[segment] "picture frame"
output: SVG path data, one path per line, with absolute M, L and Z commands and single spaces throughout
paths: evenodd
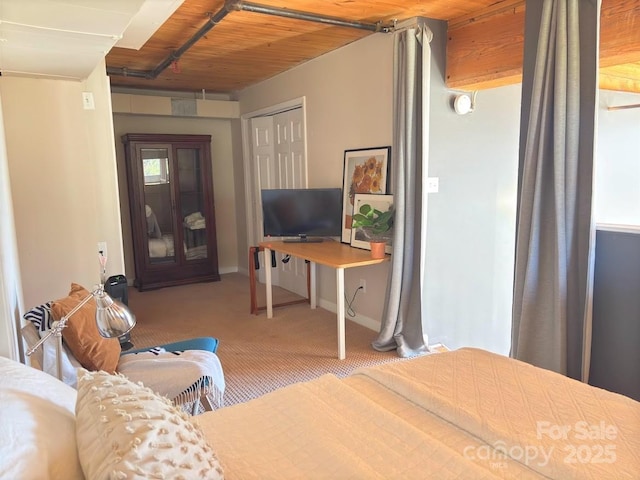
M 352 235 L 351 228 L 352 224 L 353 206 L 355 199 L 355 194 L 388 194 L 389 164 L 391 149 L 390 145 L 380 147 L 345 150 L 344 155 L 343 188 L 342 231 L 341 242 L 351 244 Z
M 387 194 L 355 194 L 354 203 L 354 220 L 352 224 L 350 245 L 354 247 L 371 250 L 370 242 L 373 240 L 383 240 L 386 242 L 385 249 L 385 253 L 392 254 L 393 224 L 393 195 Z M 375 227 L 360 227 L 356 226 L 358 218 L 357 214 L 362 212 L 361 209 L 363 205 L 370 206 L 366 210 L 374 209 L 382 213 L 391 212 L 391 220 L 384 222 L 391 225 L 390 228 L 383 233 L 376 233 Z M 384 219 L 389 216 L 382 215 L 378 218 Z M 375 214 L 373 222 L 377 226 L 375 219 Z

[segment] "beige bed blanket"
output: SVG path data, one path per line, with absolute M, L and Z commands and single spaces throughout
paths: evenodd
M 640 470 L 640 404 L 624 397 L 591 387 L 510 359 L 476 349 L 463 349 L 362 370 L 343 380 L 327 375 L 316 380 L 287 387 L 252 401 L 195 417 L 220 458 L 228 479 L 277 479 L 461 478 L 478 479 L 501 478 L 600 478 L 638 478 Z

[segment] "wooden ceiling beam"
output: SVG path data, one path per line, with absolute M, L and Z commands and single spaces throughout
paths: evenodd
M 481 11 L 476 14 L 449 21 L 448 28 L 446 79 L 447 86 L 454 89 L 469 90 L 478 90 L 521 82 L 524 34 L 524 0 L 510 2 L 502 8 Z
M 478 90 L 517 83 L 521 81 L 524 37 L 524 0 L 506 0 L 474 15 L 468 15 L 449 21 L 448 28 L 446 81 L 448 88 L 463 90 Z M 601 38 L 600 55 L 601 75 L 600 84 L 602 88 L 636 92 L 640 92 L 640 30 L 640 0 L 603 0 L 601 14 Z M 624 69 L 624 75 L 620 75 L 615 69 Z
M 600 67 L 606 67 L 616 66 L 640 61 L 640 0 L 603 0 L 601 14 Z

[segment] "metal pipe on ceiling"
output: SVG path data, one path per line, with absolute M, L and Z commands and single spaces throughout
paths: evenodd
M 221 21 L 230 13 L 231 10 L 226 3 L 225 6 L 215 14 L 210 16 L 209 21 L 184 44 L 179 49 L 175 51 L 155 68 L 153 71 L 154 78 L 155 78 L 172 63 L 178 59 L 190 48 L 208 32 Z
M 313 14 L 301 11 L 265 6 L 239 0 L 233 4 L 238 10 L 271 15 L 332 25 L 337 26 L 360 29 L 376 32 L 383 32 L 387 33 L 391 30 L 392 26 L 383 26 L 380 21 L 375 24 L 344 20 L 334 17 L 326 16 L 317 14 Z
M 210 15 L 208 22 L 202 27 L 189 39 L 179 48 L 171 53 L 170 55 L 151 71 L 132 70 L 124 68 L 107 67 L 107 75 L 114 75 L 129 76 L 154 80 L 168 67 L 177 60 L 190 48 L 207 33 L 228 15 L 233 10 L 228 1 L 219 11 L 214 14 Z
M 154 79 L 151 75 L 151 71 L 132 70 L 125 67 L 107 67 L 106 70 L 107 75 L 115 75 L 127 77 L 132 77 L 150 79 Z
M 209 21 L 178 49 L 173 52 L 157 66 L 153 70 L 149 71 L 126 69 L 128 68 L 107 67 L 106 72 L 109 75 L 127 76 L 152 80 L 157 78 L 163 71 L 176 61 L 191 47 L 232 11 L 245 11 L 265 14 L 338 26 L 378 32 L 388 33 L 393 31 L 394 25 L 383 25 L 381 21 L 374 24 L 344 20 L 337 18 L 288 9 L 275 8 L 238 0 L 226 0 L 224 6 L 217 12 L 209 17 Z

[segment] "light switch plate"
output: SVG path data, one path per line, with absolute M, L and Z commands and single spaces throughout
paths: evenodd
M 427 180 L 427 193 L 438 193 L 439 189 L 439 177 L 428 177 Z
M 95 110 L 95 106 L 94 97 L 92 93 L 93 92 L 82 92 L 83 108 L 86 110 Z

